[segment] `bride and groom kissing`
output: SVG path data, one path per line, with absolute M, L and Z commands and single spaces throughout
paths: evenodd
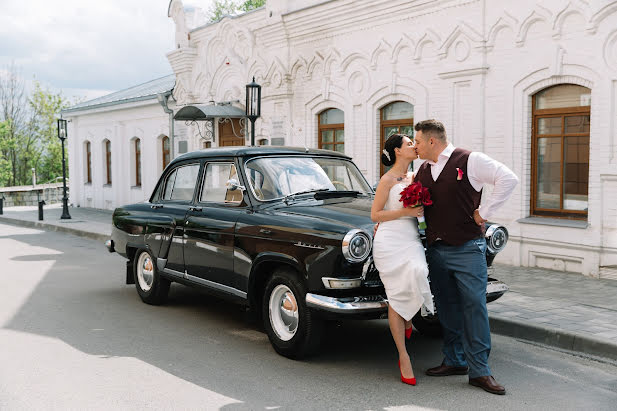
M 378 225 L 374 236 L 373 251 L 374 262 L 385 288 L 389 303 L 388 318 L 390 329 L 398 352 L 401 382 L 416 386 L 416 380 L 405 342 L 412 334 L 411 320 L 423 304 L 431 313 L 434 309 L 428 278 L 429 273 L 436 306 L 443 331 L 443 363 L 425 372 L 429 376 L 469 375 L 469 383 L 493 394 L 505 395 L 505 388 L 495 380 L 488 365 L 491 341 L 486 299 L 487 269 L 485 254 L 484 223 L 509 198 L 518 182 L 516 175 L 504 165 L 482 153 L 456 148 L 448 141 L 444 125 L 433 118 L 415 124 L 416 138 L 396 133 L 387 139 L 381 157 L 382 164 L 392 168 L 380 178 L 370 216 Z M 432 205 L 405 208 L 400 200 L 401 193 L 412 181 L 418 181 L 431 192 Z M 423 216 L 426 220 L 426 252 L 420 239 L 416 218 Z M 415 174 L 408 172 L 410 163 L 417 158 L 425 160 Z M 494 185 L 493 193 L 480 204 L 484 184 Z

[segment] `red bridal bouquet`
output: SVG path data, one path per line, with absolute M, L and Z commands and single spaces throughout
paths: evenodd
M 430 197 L 429 189 L 423 186 L 419 181 L 415 181 L 400 192 L 400 200 L 403 204 L 404 207 L 431 206 L 433 203 Z M 424 216 L 418 217 L 418 218 L 418 220 L 420 229 L 426 229 L 427 227 Z

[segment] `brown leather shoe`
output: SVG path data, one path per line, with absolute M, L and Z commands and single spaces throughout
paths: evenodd
M 488 392 L 493 394 L 502 395 L 506 393 L 505 387 L 499 385 L 493 377 L 489 375 L 490 376 L 483 376 L 475 378 L 469 378 L 469 384 L 474 386 L 479 387 Z
M 468 375 L 468 367 L 460 367 L 448 366 L 443 363 L 439 366 L 431 368 L 426 371 L 426 375 L 431 376 L 440 376 L 461 375 Z

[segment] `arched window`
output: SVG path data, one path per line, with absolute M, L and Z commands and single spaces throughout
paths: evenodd
M 86 183 L 90 184 L 91 182 L 92 184 L 91 162 L 91 145 L 90 141 L 86 141 L 85 144 L 85 149 L 86 177 Z
M 135 159 L 135 185 L 140 187 L 141 185 L 141 146 L 140 139 L 135 139 L 134 141 Z
M 170 144 L 169 137 L 165 136 L 161 139 L 162 147 L 162 164 L 164 170 L 170 162 Z
M 111 143 L 109 140 L 105 140 L 104 144 L 105 152 L 105 158 L 106 180 L 106 184 L 111 186 L 112 182 L 111 161 L 112 159 L 111 154 L 112 156 L 111 147 Z
M 585 219 L 587 215 L 588 203 L 590 118 L 591 90 L 582 86 L 566 84 L 543 89 L 532 97 L 533 114 L 532 137 L 532 176 L 531 213 L 535 215 L 546 216 L 578 218 Z
M 405 102 L 399 101 L 388 104 L 382 108 L 380 117 L 381 121 L 381 134 L 380 153 L 384 148 L 384 144 L 388 137 L 394 134 L 400 133 L 413 136 L 414 114 L 414 108 L 412 104 Z M 380 163 L 380 175 L 383 175 L 389 168 Z
M 341 110 L 333 108 L 323 111 L 318 115 L 319 119 L 319 140 L 318 147 L 322 149 L 334 150 L 341 153 L 345 153 L 344 146 L 344 112 Z

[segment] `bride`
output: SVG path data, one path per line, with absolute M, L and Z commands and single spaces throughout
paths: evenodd
M 383 175 L 378 184 L 371 212 L 372 221 L 379 223 L 374 239 L 373 250 L 374 263 L 380 274 L 389 301 L 388 318 L 390 328 L 399 356 L 399 365 L 402 382 L 412 385 L 416 384 L 410 358 L 405 347 L 405 338 L 410 338 L 412 329 L 411 319 L 424 304 L 430 312 L 434 310 L 428 279 L 428 270 L 423 246 L 420 240 L 416 217 L 423 215 L 423 207 L 404 208 L 400 198 L 400 192 L 413 181 L 413 174 L 408 172 L 410 162 L 417 158 L 413 142 L 408 136 L 401 134 L 394 134 L 387 139 L 381 158 L 382 164 L 393 167 Z

